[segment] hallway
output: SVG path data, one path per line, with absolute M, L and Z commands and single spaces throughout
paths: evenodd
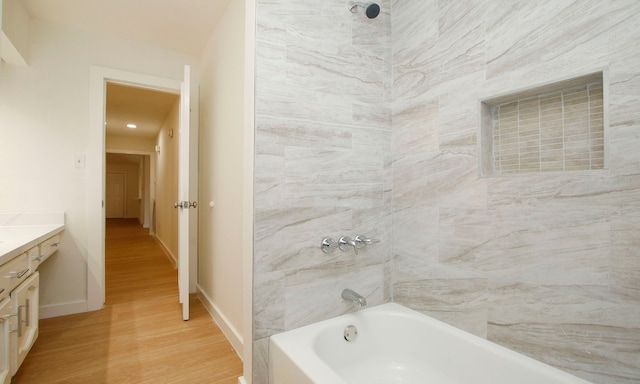
M 181 308 L 178 302 L 177 273 L 157 243 L 135 220 L 109 219 L 107 223 L 106 246 L 106 307 L 99 311 L 41 320 L 39 338 L 13 380 L 12 384 L 87 383 L 103 384 L 142 383 L 154 383 L 158 384 L 181 383 L 235 384 L 242 374 L 242 362 L 195 295 L 191 297 L 191 320 L 181 321 Z

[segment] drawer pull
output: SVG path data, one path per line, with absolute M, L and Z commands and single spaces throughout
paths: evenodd
M 8 276 L 4 276 L 7 278 L 21 278 L 29 271 L 29 267 L 25 269 L 20 271 L 15 271 L 9 272 L 10 275 Z
M 36 261 L 40 261 L 41 259 L 45 257 L 45 255 L 41 255 L 43 254 L 40 255 L 36 257 L 33 257 L 32 260 Z
M 11 328 L 10 333 L 17 333 L 18 337 L 18 338 L 22 337 L 22 328 L 21 324 L 25 321 L 22 318 L 22 313 L 21 308 L 24 307 L 20 305 L 17 309 L 17 313 L 9 315 L 9 317 L 17 316 L 17 329 L 12 329 Z
M 54 242 L 56 243 L 45 244 L 42 246 L 47 247 L 56 247 L 61 243 L 59 242 Z
M 25 315 L 26 319 L 25 319 L 20 320 L 24 323 L 26 323 L 26 326 L 29 327 L 30 325 L 30 300 L 28 299 L 26 299 L 26 304 L 19 307 L 24 307 L 25 309 Z
M 23 333 L 22 330 L 22 325 L 25 321 L 25 319 L 23 318 L 21 309 L 27 307 L 23 305 L 19 305 L 17 311 L 17 332 L 18 338 L 21 338 Z

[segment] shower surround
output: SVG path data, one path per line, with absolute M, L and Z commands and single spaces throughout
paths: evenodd
M 390 300 L 392 155 L 391 150 L 391 46 L 389 1 L 380 1 L 382 12 L 375 20 L 369 20 L 360 13 L 352 14 L 345 0 L 313 1 L 257 0 L 256 56 L 255 179 L 253 330 L 254 342 L 254 384 L 267 383 L 267 350 L 270 335 L 345 313 L 352 309 L 352 305 L 341 300 L 343 288 L 350 288 L 366 297 L 370 306 Z M 323 237 L 339 238 L 359 234 L 382 240 L 358 251 L 323 253 L 320 247 Z
M 339 296 L 344 287 L 365 295 L 370 306 L 393 300 L 596 383 L 638 383 L 640 379 L 640 157 L 640 4 L 636 1 L 463 1 L 397 0 L 380 2 L 382 12 L 375 21 L 349 13 L 345 1 L 257 0 L 257 38 L 254 299 L 254 384 L 266 383 L 268 336 L 352 310 Z M 605 170 L 478 178 L 479 100 L 517 90 L 598 71 L 605 70 L 605 101 L 608 166 Z M 359 233 L 383 240 L 357 254 L 337 251 L 326 255 L 319 248 L 322 237 L 354 236 Z

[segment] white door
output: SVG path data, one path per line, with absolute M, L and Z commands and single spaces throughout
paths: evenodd
M 179 164 L 178 169 L 179 173 L 178 177 L 179 181 L 178 194 L 179 201 L 174 205 L 179 209 L 178 220 L 178 275 L 179 297 L 182 308 L 182 312 L 183 320 L 189 320 L 189 281 L 190 255 L 189 238 L 190 230 L 189 225 L 190 209 L 196 208 L 197 203 L 191 199 L 189 188 L 190 179 L 189 174 L 190 166 L 189 162 L 190 148 L 190 66 L 186 65 L 184 71 L 184 78 L 181 87 L 180 115 L 179 132 Z
M 124 218 L 124 196 L 125 190 L 124 173 L 106 173 L 105 198 L 105 204 L 106 218 Z

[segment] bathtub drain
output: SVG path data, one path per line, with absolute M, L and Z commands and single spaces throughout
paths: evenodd
M 345 328 L 344 333 L 344 339 L 349 342 L 354 341 L 357 337 L 358 332 L 356 327 L 354 325 L 350 325 Z

